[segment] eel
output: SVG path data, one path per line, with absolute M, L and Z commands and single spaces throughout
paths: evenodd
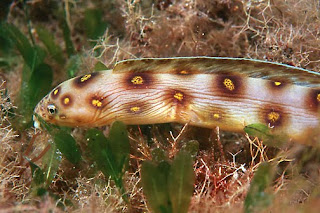
M 117 120 L 129 125 L 150 124 L 174 122 L 209 128 L 218 127 L 223 130 L 235 132 L 243 132 L 244 127 L 249 124 L 260 123 L 268 125 L 273 132 L 287 134 L 292 140 L 302 143 L 314 132 L 319 130 L 320 110 L 320 73 L 300 68 L 282 64 L 252 59 L 217 57 L 177 57 L 175 58 L 153 58 L 131 59 L 119 62 L 111 69 L 79 76 L 66 81 L 56 87 L 38 103 L 34 112 L 47 122 L 57 125 L 75 127 L 96 127 L 108 125 Z M 34 127 L 39 127 L 39 121 L 34 117 Z

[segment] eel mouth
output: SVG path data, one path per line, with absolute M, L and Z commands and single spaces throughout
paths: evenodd
M 37 119 L 36 115 L 33 115 L 33 121 L 34 121 L 33 125 L 35 129 L 41 129 L 39 120 Z
M 46 120 L 47 114 L 45 107 L 48 101 L 47 98 L 48 100 L 47 96 L 41 100 L 36 106 L 33 113 L 33 117 L 32 117 L 34 122 L 33 125 L 36 129 L 41 129 L 40 124 L 41 124 L 38 118 L 38 116 L 43 119 Z

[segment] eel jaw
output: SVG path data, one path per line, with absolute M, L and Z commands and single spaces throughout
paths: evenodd
M 33 121 L 34 121 L 33 125 L 35 129 L 41 129 L 40 123 L 38 119 L 37 119 L 35 115 L 33 115 Z

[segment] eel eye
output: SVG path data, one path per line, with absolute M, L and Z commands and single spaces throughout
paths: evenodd
M 47 112 L 48 110 L 49 114 L 53 115 L 57 113 L 57 109 L 55 105 L 51 104 L 50 103 L 47 107 Z

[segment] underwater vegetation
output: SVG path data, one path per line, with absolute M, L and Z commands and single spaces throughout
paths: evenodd
M 286 138 L 271 134 L 266 126 L 258 124 L 247 126 L 244 135 L 222 131 L 218 128 L 210 129 L 172 123 L 149 125 L 126 125 L 115 121 L 111 126 L 87 129 L 56 126 L 46 123 L 38 117 L 42 130 L 33 128 L 33 112 L 37 103 L 60 82 L 76 76 L 112 68 L 116 62 L 126 59 L 153 57 L 206 56 L 237 57 L 259 59 L 291 65 L 320 72 L 320 1 L 244 0 L 155 0 L 133 1 L 118 0 L 94 1 L 33 1 L 5 0 L 0 2 L 0 161 L 0 210 L 10 212 L 18 211 L 33 212 L 37 211 L 100 212 L 224 212 L 232 210 L 238 212 L 299 212 L 317 212 L 320 201 L 320 149 L 318 145 L 308 146 L 286 142 Z

